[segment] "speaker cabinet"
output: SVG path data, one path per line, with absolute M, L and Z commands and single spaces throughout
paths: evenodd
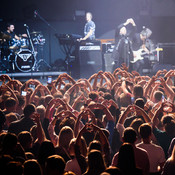
M 115 62 L 114 61 L 112 57 L 112 53 L 104 53 L 103 55 L 104 63 L 104 67 L 106 72 L 111 72 L 112 74 L 113 71 Z
M 79 51 L 79 58 L 80 74 L 80 78 L 88 78 L 95 73 L 96 73 L 101 70 L 102 70 L 102 55 L 101 51 L 100 46 L 80 46 Z
M 175 65 L 175 60 L 174 62 L 175 56 L 175 43 L 158 43 L 158 47 L 162 48 L 163 50 L 164 51 L 160 51 L 159 54 L 159 63 L 162 64 L 168 64 Z

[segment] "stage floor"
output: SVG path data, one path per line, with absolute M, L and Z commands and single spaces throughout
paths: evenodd
M 52 76 L 53 80 L 57 79 L 57 77 L 61 74 L 66 73 L 68 72 L 57 72 L 59 71 L 53 72 L 54 71 L 47 72 L 43 72 L 39 71 L 41 72 L 23 72 L 9 73 L 1 72 L 0 75 L 6 74 L 7 75 L 11 77 L 9 78 L 16 79 L 22 82 L 22 83 L 28 80 L 29 79 L 36 79 L 40 81 L 44 84 L 48 81 L 47 80 L 48 76 Z

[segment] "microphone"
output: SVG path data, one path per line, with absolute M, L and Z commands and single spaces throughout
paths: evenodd
M 36 9 L 34 12 L 34 18 L 36 18 L 38 14 Z
M 24 27 L 29 28 L 26 23 L 25 25 L 24 23 Z

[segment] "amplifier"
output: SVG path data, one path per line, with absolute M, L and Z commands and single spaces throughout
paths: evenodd
M 175 43 L 158 43 L 158 47 L 161 48 L 163 48 L 163 51 L 158 53 L 158 59 L 161 64 L 170 64 L 175 65 L 175 60 L 174 62 L 175 56 Z
M 103 43 L 102 46 L 102 52 L 105 53 L 112 53 L 115 46 L 115 44 L 109 43 Z
M 91 47 L 82 48 L 80 45 L 79 54 L 79 58 L 80 74 L 80 78 L 89 78 L 92 74 L 96 73 L 101 70 L 102 70 L 102 56 L 101 49 L 98 49 L 97 46 Z M 87 50 L 90 49 L 92 50 Z

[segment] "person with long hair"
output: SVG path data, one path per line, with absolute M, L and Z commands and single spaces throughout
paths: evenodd
M 120 148 L 119 152 L 118 159 L 117 167 L 122 171 L 123 175 L 128 175 L 133 174 L 138 175 L 142 175 L 142 170 L 137 168 L 136 165 L 134 151 L 133 146 L 129 143 L 124 143 Z
M 88 155 L 88 166 L 86 172 L 82 175 L 98 175 L 104 171 L 105 171 L 106 167 L 103 157 L 101 152 L 97 150 L 91 150 Z
M 170 159 L 169 157 L 165 163 L 164 167 L 163 168 L 162 174 L 160 175 L 174 175 L 175 173 L 175 145 L 172 152 L 172 153 L 170 157 Z

